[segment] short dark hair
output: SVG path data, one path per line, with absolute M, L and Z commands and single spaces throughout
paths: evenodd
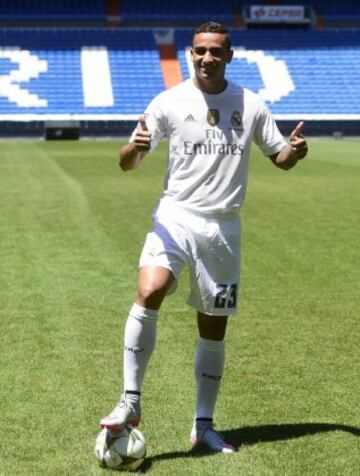
M 223 25 L 219 23 L 211 21 L 202 24 L 197 27 L 194 32 L 193 37 L 197 34 L 202 33 L 218 33 L 226 35 L 226 43 L 229 50 L 231 47 L 231 41 L 229 32 L 227 28 Z

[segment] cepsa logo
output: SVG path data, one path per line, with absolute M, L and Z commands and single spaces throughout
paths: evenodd
M 300 19 L 304 19 L 304 10 L 302 6 L 287 7 L 275 6 L 274 7 L 268 6 L 258 6 L 260 7 L 253 6 L 251 9 L 251 18 L 259 20 L 273 20 Z
M 266 15 L 266 12 L 264 8 L 260 7 L 258 8 L 257 8 L 252 11 L 253 15 L 257 18 L 260 18 Z

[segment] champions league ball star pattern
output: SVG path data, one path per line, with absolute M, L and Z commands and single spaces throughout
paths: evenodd
M 144 436 L 140 430 L 128 424 L 120 434 L 115 437 L 111 435 L 111 430 L 105 428 L 101 430 L 96 440 L 95 447 L 95 455 L 101 467 L 112 469 L 134 471 L 138 469 L 145 460 L 146 452 L 146 442 Z

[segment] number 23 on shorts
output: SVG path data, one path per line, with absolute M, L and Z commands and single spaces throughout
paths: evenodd
M 215 296 L 215 300 L 214 307 L 217 308 L 235 308 L 237 301 L 237 283 L 233 284 L 217 284 L 217 292 Z

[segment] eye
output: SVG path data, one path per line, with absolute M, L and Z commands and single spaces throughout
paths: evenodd
M 207 50 L 205 49 L 207 48 L 202 47 L 198 47 L 194 49 L 195 53 L 200 56 L 201 56 L 205 55 Z
M 210 54 L 214 57 L 220 57 L 222 54 L 222 49 L 220 48 L 210 48 L 209 50 Z

